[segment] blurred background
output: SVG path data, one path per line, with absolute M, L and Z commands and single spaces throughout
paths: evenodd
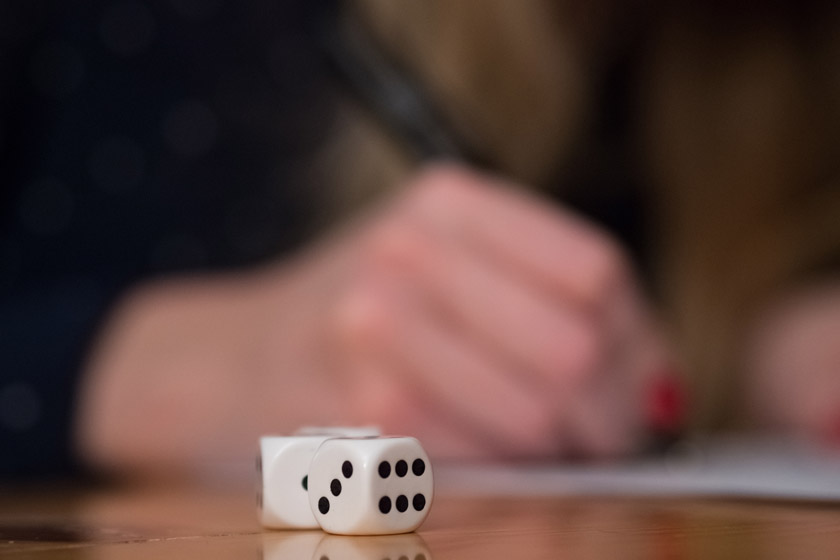
M 97 326 L 115 299 L 140 282 L 159 275 L 227 269 L 261 263 L 294 247 L 312 233 L 324 186 L 308 161 L 327 136 L 335 111 L 328 99 L 333 96 L 315 36 L 327 3 L 265 1 L 247 4 L 218 1 L 128 1 L 83 3 L 3 1 L 0 5 L 0 111 L 0 207 L 2 226 L 0 237 L 0 424 L 5 437 L 37 454 L 53 454 L 44 464 L 68 462 L 72 397 L 84 357 Z M 61 445 L 39 445 L 56 439 Z
M 521 182 L 599 222 L 623 241 L 667 320 L 693 394 L 691 426 L 707 430 L 760 424 L 804 426 L 840 442 L 840 357 L 819 349 L 840 347 L 835 286 L 840 255 L 840 9 L 830 2 L 568 2 L 321 0 L 92 0 L 86 3 L 2 1 L 0 7 L 0 434 L 31 455 L 8 467 L 15 472 L 70 464 L 73 396 L 85 355 L 102 319 L 120 294 L 152 278 L 254 267 L 282 258 L 399 185 L 422 161 L 452 157 Z M 769 361 L 792 370 L 818 372 L 796 408 L 820 414 L 803 417 L 756 413 L 791 395 L 787 381 L 757 382 L 768 389 L 752 393 L 750 372 L 762 371 L 770 346 L 783 354 Z M 804 342 L 783 346 L 788 301 L 834 310 Z M 782 326 L 755 331 L 756 323 Z

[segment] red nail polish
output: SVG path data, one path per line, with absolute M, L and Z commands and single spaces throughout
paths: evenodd
M 830 447 L 840 449 L 840 413 L 828 418 L 820 435 L 824 444 Z
M 648 425 L 652 431 L 662 434 L 677 434 L 682 430 L 686 422 L 687 400 L 684 388 L 677 375 L 673 374 L 658 376 L 651 384 L 648 395 Z

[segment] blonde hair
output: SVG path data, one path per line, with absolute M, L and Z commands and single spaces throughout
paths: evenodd
M 605 63 L 627 26 L 647 24 L 649 47 L 640 67 L 638 154 L 655 193 L 657 248 L 655 275 L 697 398 L 694 425 L 711 428 L 733 423 L 738 407 L 738 351 L 744 333 L 758 309 L 770 298 L 837 251 L 840 238 L 840 189 L 835 188 L 833 130 L 840 130 L 839 83 L 819 70 L 838 66 L 837 25 L 827 26 L 818 38 L 823 65 L 815 65 L 812 52 L 803 48 L 785 18 L 735 19 L 724 26 L 701 5 L 669 9 L 659 5 L 660 17 L 627 16 L 634 8 L 619 2 L 579 3 L 540 0 L 358 0 L 350 5 L 352 14 L 383 49 L 421 81 L 461 136 L 490 156 L 497 170 L 529 185 L 545 186 L 563 166 L 591 113 L 595 85 Z M 339 173 L 340 207 L 351 208 L 399 183 L 416 164 L 407 151 L 366 113 L 348 103 L 326 156 Z

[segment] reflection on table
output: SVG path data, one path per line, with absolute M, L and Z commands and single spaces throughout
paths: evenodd
M 447 560 L 639 558 L 661 560 L 734 558 L 835 559 L 840 548 L 840 503 L 701 497 L 537 496 L 458 496 L 441 488 L 426 522 L 417 533 L 384 537 L 336 537 L 320 531 L 265 531 L 257 524 L 252 488 L 248 485 L 219 486 L 199 485 L 191 487 L 116 488 L 105 489 L 41 487 L 0 491 L 0 557 L 18 560 L 47 560 L 60 559 L 99 560 L 183 559 L 342 560 Z

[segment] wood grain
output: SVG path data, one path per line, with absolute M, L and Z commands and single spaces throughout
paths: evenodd
M 198 558 L 202 559 L 323 560 L 509 560 L 538 558 L 585 559 L 611 558 L 668 560 L 732 558 L 806 559 L 836 558 L 840 549 L 840 504 L 830 503 L 719 499 L 587 497 L 511 497 L 438 495 L 426 524 L 415 534 L 387 537 L 333 537 L 318 531 L 264 532 L 257 524 L 253 494 L 249 488 L 237 486 L 147 487 L 96 489 L 54 487 L 10 490 L 0 492 L 0 554 L 2 558 L 50 560 L 63 559 L 121 560 Z

